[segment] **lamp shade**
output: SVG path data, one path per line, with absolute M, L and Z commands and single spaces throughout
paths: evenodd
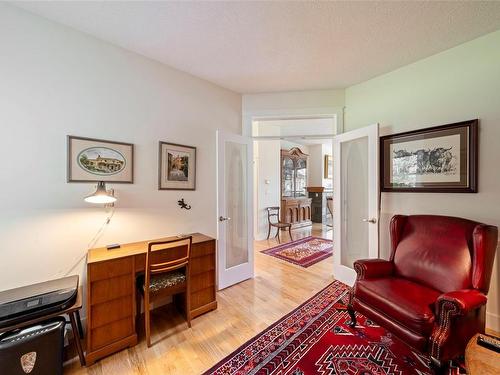
M 108 204 L 113 203 L 117 200 L 111 193 L 106 190 L 106 186 L 104 181 L 99 181 L 97 186 L 96 191 L 92 194 L 84 198 L 85 201 L 89 203 L 100 204 Z

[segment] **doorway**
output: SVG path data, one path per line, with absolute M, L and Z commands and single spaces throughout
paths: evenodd
M 261 253 L 267 254 L 272 253 L 274 249 L 293 252 L 295 264 L 301 264 L 300 251 L 304 250 L 304 257 L 309 260 L 302 262 L 308 267 L 314 263 L 311 254 L 315 249 L 319 249 L 322 255 L 318 255 L 318 261 L 325 262 L 326 266 L 315 266 L 320 270 L 331 275 L 333 270 L 331 255 L 333 234 L 332 225 L 333 221 L 331 204 L 333 200 L 332 147 L 332 139 L 336 132 L 336 119 L 332 116 L 321 116 L 304 118 L 259 119 L 253 122 L 254 180 L 254 228 L 256 267 L 256 273 L 259 273 L 259 262 L 267 268 L 279 265 L 269 259 L 263 260 Z M 268 208 L 277 208 L 278 215 L 270 218 Z M 291 229 L 273 225 L 269 223 L 291 224 Z M 292 240 L 297 243 L 297 248 L 287 248 Z M 308 249 L 309 238 L 317 238 Z

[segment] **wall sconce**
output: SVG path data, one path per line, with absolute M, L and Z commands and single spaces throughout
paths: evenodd
M 112 205 L 118 200 L 114 195 L 114 189 L 106 190 L 105 182 L 99 181 L 94 193 L 84 198 L 84 201 L 89 203 L 98 204 Z

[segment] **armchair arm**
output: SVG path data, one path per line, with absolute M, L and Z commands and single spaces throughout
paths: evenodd
M 441 316 L 442 310 L 445 309 L 445 304 L 449 303 L 453 305 L 453 310 L 455 311 L 455 315 L 464 315 L 471 311 L 484 305 L 487 301 L 487 297 L 483 293 L 478 290 L 474 289 L 466 289 L 464 290 L 454 291 L 442 294 L 437 300 L 438 316 Z
M 390 276 L 393 272 L 393 262 L 381 259 L 366 259 L 362 260 L 358 260 L 354 262 L 354 268 L 357 274 L 357 280 L 360 280 L 373 278 Z
M 459 319 L 478 308 L 486 304 L 488 298 L 483 293 L 476 289 L 466 289 L 464 290 L 454 291 L 442 294 L 436 301 L 436 319 L 430 339 L 430 351 L 433 358 L 440 360 L 450 357 L 450 341 L 453 341 L 451 334 L 455 319 Z M 478 331 L 477 319 L 473 321 L 469 320 L 465 323 L 464 330 L 461 331 L 459 338 L 465 343 Z

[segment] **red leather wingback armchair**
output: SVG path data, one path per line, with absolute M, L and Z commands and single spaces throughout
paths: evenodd
M 415 215 L 409 216 L 395 215 L 390 222 L 391 251 L 390 260 L 375 259 L 359 260 L 354 263 L 357 279 L 351 293 L 348 310 L 353 327 L 356 323 L 354 311 L 358 311 L 387 329 L 420 352 L 429 354 L 434 365 L 438 366 L 464 353 L 466 344 L 475 333 L 484 331 L 487 296 L 497 244 L 498 231 L 495 227 L 460 218 L 428 215 Z

